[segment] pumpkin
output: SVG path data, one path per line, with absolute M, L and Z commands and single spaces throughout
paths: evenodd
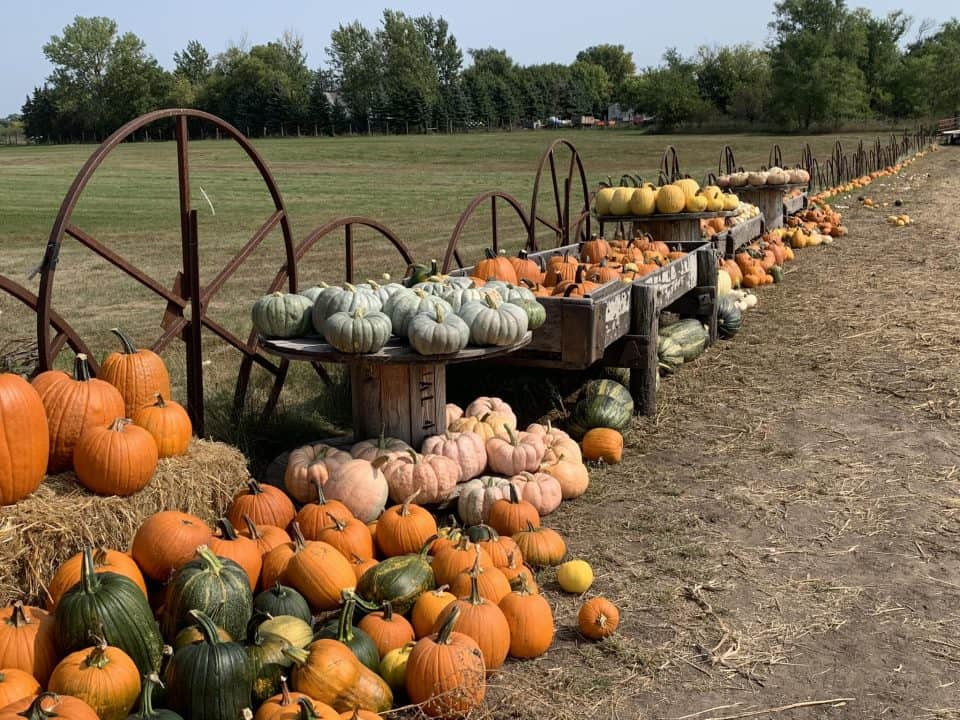
M 343 604 L 338 615 L 320 628 L 315 635 L 315 639 L 330 638 L 339 641 L 350 649 L 361 663 L 375 672 L 379 666 L 380 656 L 376 645 L 366 632 L 354 625 L 354 616 L 358 600 L 358 596 L 351 590 L 344 590 L 343 595 Z
M 471 581 L 469 594 L 460 598 L 443 609 L 434 626 L 434 632 L 439 632 L 449 615 L 456 610 L 460 615 L 457 625 L 462 633 L 472 638 L 481 650 L 485 666 L 488 671 L 499 668 L 505 660 L 509 650 L 510 637 L 508 623 L 498 605 L 482 596 L 479 591 L 479 561 L 470 572 Z
M 689 362 L 701 355 L 704 350 L 709 339 L 709 333 L 703 324 L 697 318 L 689 318 L 660 329 L 660 335 L 671 339 L 678 343 L 682 349 L 685 362 Z
M 252 697 L 254 704 L 259 704 L 282 690 L 282 682 L 285 675 L 289 673 L 290 661 L 283 652 L 285 647 L 303 647 L 313 639 L 310 626 L 306 624 L 307 636 L 302 644 L 296 645 L 289 643 L 282 637 L 265 632 L 261 628 L 266 615 L 256 614 L 251 618 L 248 628 L 245 650 L 247 669 L 251 679 Z
M 342 312 L 349 315 L 358 311 L 365 313 L 377 313 L 381 311 L 383 304 L 378 295 L 369 289 L 358 287 L 346 282 L 343 287 L 330 287 L 321 292 L 314 304 L 312 312 L 312 322 L 314 329 L 322 334 L 326 333 L 326 321 L 335 314 Z
M 358 583 L 366 571 L 378 564 L 378 560 L 372 558 L 364 559 L 354 554 L 350 559 L 352 569 L 353 569 L 355 578 Z
M 0 374 L 0 427 L 10 429 L 0 434 L 0 506 L 13 504 L 37 489 L 43 480 L 47 466 L 50 448 L 50 435 L 43 403 L 36 390 L 20 376 L 8 373 Z
M 216 556 L 233 560 L 244 570 L 247 576 L 251 591 L 257 587 L 262 567 L 262 557 L 259 546 L 255 540 L 237 534 L 232 524 L 225 518 L 220 518 L 217 524 L 220 530 L 220 535 L 212 538 L 209 544 L 210 549 Z
M 515 285 L 519 283 L 517 273 L 510 261 L 504 256 L 495 254 L 490 248 L 484 250 L 485 257 L 477 263 L 473 270 L 473 275 L 486 280 L 501 280 Z
M 453 311 L 457 313 L 462 306 L 468 302 L 476 300 L 481 300 L 490 292 L 497 292 L 493 289 L 474 287 L 446 286 L 439 294 L 442 299 L 449 304 Z M 430 315 L 432 311 L 422 314 Z
M 303 693 L 290 691 L 285 678 L 281 683 L 281 692 L 267 699 L 258 709 L 252 720 L 339 720 L 339 713 L 328 705 L 315 701 Z
M 528 330 L 535 330 L 543 326 L 547 320 L 546 310 L 542 304 L 535 300 L 527 300 L 525 301 L 514 301 L 511 303 L 518 306 L 526 313 L 528 321 Z
M 582 262 L 596 264 L 604 260 L 611 250 L 609 243 L 602 237 L 593 236 L 590 240 L 582 243 L 580 247 L 580 258 Z
M 244 516 L 245 530 L 241 530 L 240 534 L 255 541 L 262 559 L 272 550 L 277 547 L 292 542 L 291 538 L 285 530 L 272 526 L 266 525 L 261 528 L 256 525 L 248 516 Z
M 461 612 L 461 607 L 454 607 L 445 616 L 445 620 L 435 634 L 420 639 L 411 652 L 406 665 L 405 686 L 409 697 L 427 716 L 444 718 L 466 715 L 482 706 L 486 688 L 484 656 L 478 644 L 466 634 L 453 631 L 458 625 Z
M 486 449 L 489 467 L 495 472 L 509 476 L 516 475 L 524 471 L 534 471 L 538 469 L 542 461 L 545 450 L 543 441 L 539 435 L 516 431 L 508 425 L 503 426 L 507 437 L 494 437 L 487 440 Z
M 62 371 L 52 370 L 41 373 L 31 381 L 43 404 L 50 434 L 49 441 L 50 448 L 48 472 L 54 473 L 69 469 L 72 465 L 74 448 L 86 429 L 93 427 L 106 427 L 116 418 L 125 416 L 124 399 L 116 388 L 102 380 L 92 378 L 86 356 L 80 353 L 75 360 L 73 377 Z
M 356 579 L 349 561 L 333 547 L 323 541 L 305 541 L 297 525 L 293 524 L 294 540 L 292 552 L 284 564 L 281 579 L 302 594 L 312 608 L 331 610 L 339 606 L 342 590 L 356 586 Z M 270 552 L 272 554 L 289 550 L 288 546 L 281 546 Z M 268 562 L 265 557 L 265 569 Z
M 184 646 L 203 642 L 203 634 L 199 625 L 193 624 L 185 627 L 177 633 L 169 646 L 174 652 Z M 229 633 L 219 627 L 217 629 L 219 639 L 225 642 L 234 640 Z
M 465 525 L 469 526 L 486 522 L 489 515 L 490 508 L 495 501 L 509 496 L 509 480 L 497 477 L 483 476 L 469 481 L 460 487 L 457 505 L 458 515 Z
M 418 552 L 438 533 L 436 521 L 431 513 L 412 502 L 419 494 L 419 489 L 399 504 L 385 510 L 378 521 L 377 532 L 377 544 L 386 557 L 391 557 Z
M 522 283 L 525 279 L 532 282 L 537 282 L 540 276 L 541 269 L 537 262 L 530 260 L 526 249 L 520 249 L 516 257 L 507 258 L 513 268 L 517 278 L 517 283 Z
M 459 314 L 470 329 L 470 342 L 479 346 L 507 346 L 519 343 L 528 331 L 528 318 L 525 312 L 517 306 L 509 303 L 503 303 L 491 294 L 486 297 L 484 301 L 476 301 L 468 303 L 461 308 Z
M 100 720 L 96 712 L 86 703 L 80 699 L 64 695 L 58 695 L 52 692 L 43 692 L 38 695 L 25 697 L 0 709 L 0 720 L 20 720 L 24 718 L 31 720 L 48 720 L 52 718 L 60 718 L 64 720 Z
M 296 511 L 289 497 L 281 489 L 268 485 L 262 485 L 254 479 L 249 479 L 246 487 L 236 493 L 227 510 L 227 519 L 235 526 L 239 526 L 243 521 L 245 515 L 258 525 L 271 525 L 281 528 L 286 528 L 295 519 Z
M 582 398 L 575 407 L 568 424 L 568 428 L 574 436 L 581 436 L 592 428 L 603 427 L 614 429 L 622 432 L 631 426 L 633 415 L 633 402 L 628 405 L 608 395 L 595 395 Z
M 252 308 L 251 317 L 254 329 L 262 336 L 268 338 L 289 338 L 305 336 L 313 329 L 311 317 L 314 305 L 310 297 L 304 295 L 275 292 L 257 299 Z
M 202 546 L 197 549 L 197 557 L 179 568 L 166 588 L 164 610 L 161 621 L 164 636 L 170 638 L 181 628 L 192 622 L 191 610 L 201 610 L 233 638 L 243 637 L 252 613 L 252 593 L 246 571 L 233 560 L 217 556 L 208 546 Z
M 587 460 L 602 460 L 609 464 L 615 464 L 621 462 L 624 443 L 623 436 L 615 430 L 607 428 L 594 428 L 585 433 L 582 439 L 583 455 Z
M 515 553 L 519 558 L 520 552 L 511 536 L 502 536 L 491 527 L 484 525 L 471 526 L 470 531 L 481 529 L 485 530 L 484 537 L 472 537 L 473 541 L 485 550 L 490 557 L 494 567 L 503 568 L 510 564 L 510 553 Z
M 350 561 L 355 557 L 365 561 L 373 558 L 374 552 L 373 538 L 367 525 L 354 517 L 342 520 L 332 513 L 328 513 L 328 524 L 320 530 L 315 538 L 306 538 L 325 542 L 333 547 Z
M 508 486 L 508 498 L 502 498 L 495 501 L 491 506 L 487 523 L 499 533 L 503 535 L 512 535 L 524 529 L 529 525 L 535 527 L 540 526 L 540 516 L 536 509 L 531 503 L 520 499 L 515 485 L 511 482 Z
M 507 594 L 499 603 L 499 607 L 507 622 L 510 640 L 508 652 L 511 657 L 525 659 L 537 657 L 545 653 L 552 643 L 555 627 L 551 607 L 543 596 L 531 591 L 525 579 L 521 579 L 521 587 Z
M 389 492 L 389 488 L 383 473 L 369 462 L 359 459 L 353 459 L 338 467 L 331 475 L 324 487 L 324 493 L 328 498 L 339 500 L 359 519 L 366 522 L 376 519 L 384 509 Z
M 0 611 L 0 668 L 21 670 L 31 675 L 44 685 L 57 661 L 56 636 L 54 630 L 54 618 L 42 609 L 24 605 L 18 601 Z
M 41 686 L 33 676 L 27 672 L 14 668 L 0 669 L 0 709 L 10 704 L 28 697 L 33 696 L 41 691 Z
M 158 671 L 163 644 L 149 604 L 141 589 L 127 577 L 111 573 L 97 574 L 94 566 L 92 549 L 86 548 L 83 554 L 80 581 L 62 596 L 55 610 L 55 629 L 61 653 L 73 652 L 89 646 L 90 634 L 93 629 L 107 643 L 126 652 L 136 664 L 141 673 Z
M 166 672 L 167 699 L 172 708 L 192 720 L 234 720 L 242 715 L 244 708 L 249 707 L 252 693 L 253 679 L 244 648 L 235 642 L 221 642 L 213 621 L 201 611 L 193 610 L 194 619 L 200 625 L 204 638 L 203 642 L 183 647 L 175 652 Z
M 125 720 L 140 694 L 141 688 L 140 677 L 137 667 L 127 654 L 118 648 L 101 643 L 96 646 L 69 654 L 55 667 L 48 684 L 48 690 L 56 693 L 74 696 L 86 702 L 97 714 L 101 720 Z
M 332 471 L 352 458 L 350 454 L 325 444 L 320 443 L 297 448 L 290 453 L 284 475 L 284 487 L 291 496 L 300 503 L 308 503 L 317 499 L 317 483 L 324 484 Z
M 293 688 L 320 702 L 326 703 L 338 711 L 351 710 L 358 707 L 378 712 L 384 712 L 392 708 L 393 700 L 392 692 L 387 684 L 375 673 L 361 663 L 349 648 L 336 640 L 323 638 L 315 641 L 305 649 L 289 648 L 283 651 L 294 663 L 292 674 Z
M 498 415 L 508 424 L 513 428 L 517 428 L 517 418 L 509 404 L 500 398 L 487 396 L 479 396 L 464 409 L 464 415 L 471 417 L 482 417 L 491 413 Z
M 519 497 L 532 505 L 540 517 L 550 514 L 559 507 L 562 500 L 562 489 L 558 480 L 550 474 L 541 472 L 532 473 L 524 471 L 514 476 L 509 480 L 516 486 Z M 513 533 L 505 533 L 509 535 Z
M 351 448 L 349 453 L 352 458 L 365 460 L 372 463 L 381 457 L 392 456 L 405 452 L 410 449 L 409 444 L 399 438 L 385 437 L 382 433 L 378 438 L 361 441 L 354 444 Z
M 600 395 L 604 395 L 610 397 L 627 406 L 632 410 L 633 406 L 633 398 L 628 389 L 623 385 L 613 380 L 608 379 L 590 380 L 584 387 L 583 397 L 594 397 Z
M 357 626 L 368 635 L 376 646 L 381 661 L 391 651 L 402 647 L 414 640 L 415 636 L 413 626 L 400 614 L 394 613 L 390 601 L 382 604 L 382 610 L 371 612 L 364 616 L 359 622 Z
M 477 434 L 484 442 L 504 431 L 504 426 L 510 424 L 510 417 L 491 412 L 480 417 L 464 416 L 453 422 L 449 429 L 453 432 L 471 432 Z
M 669 373 L 681 366 L 684 362 L 683 349 L 676 341 L 669 337 L 659 336 L 657 340 L 657 346 L 658 364 L 660 368 Z
M 479 548 L 466 535 L 462 535 L 457 542 L 438 551 L 434 556 L 432 566 L 434 575 L 437 583 L 446 585 L 450 585 L 461 572 L 467 571 L 479 561 L 481 567 L 488 568 L 494 567 L 492 560 L 483 548 Z
M 395 612 L 403 614 L 409 611 L 418 597 L 436 586 L 434 569 L 427 557 L 431 544 L 429 537 L 418 552 L 387 558 L 365 572 L 356 585 L 356 592 L 361 598 L 375 606 L 380 606 L 385 602 L 390 602 Z
M 382 659 L 377 673 L 383 678 L 395 693 L 404 691 L 406 668 L 410 654 L 416 642 L 408 642 L 403 646 L 390 651 Z
M 438 617 L 445 607 L 456 600 L 456 596 L 449 592 L 447 584 L 436 589 L 422 593 L 416 600 L 412 608 L 410 616 L 416 639 L 421 638 L 431 633 Z
M 518 548 L 515 552 L 508 552 L 508 564 L 499 568 L 508 580 L 512 589 L 519 589 L 524 582 L 532 592 L 538 592 L 538 587 L 533 572 L 527 565 L 522 562 L 522 554 Z
M 447 499 L 460 478 L 460 469 L 455 461 L 443 455 L 421 455 L 409 449 L 406 454 L 397 456 L 384 463 L 381 468 L 389 488 L 390 498 L 395 502 L 400 502 L 414 493 L 418 493 L 418 499 L 425 503 L 438 503 Z
M 545 445 L 544 462 L 549 463 L 555 462 L 562 456 L 572 461 L 581 462 L 581 452 L 579 444 L 575 441 L 563 430 L 553 427 L 548 421 L 547 425 L 533 424 L 527 427 L 527 431 L 542 436 Z
M 100 378 L 117 388 L 124 400 L 126 410 L 125 417 L 132 417 L 144 407 L 152 403 L 157 394 L 170 398 L 171 389 L 168 371 L 162 359 L 150 349 L 136 349 L 131 339 L 118 328 L 112 328 L 111 332 L 119 338 L 123 352 L 114 352 L 107 356 L 101 365 Z
M 742 326 L 742 313 L 735 300 L 731 296 L 720 299 L 717 306 L 717 321 L 719 338 L 729 339 L 735 336 Z
M 306 622 L 311 622 L 312 614 L 304 597 L 294 589 L 275 582 L 273 586 L 257 595 L 253 601 L 253 609 L 255 613 L 258 611 L 273 616 L 290 616 L 298 618 Z
M 150 433 L 144 429 L 131 424 L 130 419 L 116 418 L 108 427 L 90 427 L 83 432 L 74 450 L 74 467 L 79 482 L 90 491 L 102 495 L 128 496 L 140 491 L 149 483 L 156 469 L 158 458 L 157 444 Z
M 192 438 L 192 425 L 186 410 L 179 404 L 170 400 L 165 400 L 163 395 L 158 392 L 155 396 L 154 402 L 145 404 L 131 415 L 134 423 L 148 432 L 154 438 L 160 458 L 172 457 L 186 454 Z
M 655 201 L 656 212 L 664 214 L 675 214 L 683 212 L 685 208 L 687 197 L 683 189 L 675 184 L 668 184 L 660 187 L 657 191 Z
M 582 635 L 588 639 L 597 640 L 608 637 L 617 629 L 619 622 L 619 612 L 615 605 L 602 597 L 596 597 L 583 603 L 578 612 L 578 628 Z
M 465 597 L 471 594 L 473 579 L 475 573 L 478 590 L 480 596 L 495 604 L 499 603 L 502 598 L 511 592 L 511 586 L 505 575 L 497 567 L 481 567 L 476 564 L 470 571 L 464 571 L 457 575 L 450 587 L 450 592 L 457 597 Z M 482 546 L 475 545 L 478 556 Z
M 558 567 L 557 576 L 558 583 L 564 591 L 571 593 L 581 594 L 587 591 L 592 584 L 594 577 L 592 568 L 587 561 L 576 559 L 565 562 Z
M 323 334 L 329 344 L 341 352 L 350 354 L 379 352 L 387 343 L 393 331 L 392 322 L 388 316 L 378 311 L 369 311 L 361 307 L 351 312 L 337 312 L 326 319 L 323 326 Z
M 184 720 L 180 715 L 170 710 L 162 709 L 154 709 L 153 704 L 154 689 L 158 687 L 162 689 L 163 685 L 158 675 L 153 672 L 144 676 L 142 683 L 142 688 L 136 711 L 128 716 L 127 720 Z
M 462 417 L 464 413 L 463 409 L 453 403 L 447 403 L 445 406 L 445 416 L 447 427 L 456 420 Z
M 197 547 L 210 543 L 212 532 L 203 521 L 192 515 L 171 510 L 156 513 L 145 520 L 135 534 L 131 550 L 133 558 L 146 576 L 159 582 L 166 582 L 174 571 L 194 557 Z
M 536 567 L 560 565 L 566 553 L 566 545 L 561 535 L 554 530 L 544 527 L 538 527 L 529 522 L 527 528 L 514 534 L 513 538 L 517 544 L 526 562 Z
M 574 499 L 584 494 L 589 485 L 589 473 L 586 467 L 581 463 L 566 459 L 562 455 L 554 462 L 541 465 L 541 471 L 553 476 L 560 483 L 563 500 Z
M 467 346 L 470 338 L 470 331 L 467 325 L 452 309 L 446 310 L 438 304 L 431 312 L 417 314 L 409 323 L 407 337 L 414 350 L 423 355 L 451 355 L 459 352 Z
M 315 501 L 304 505 L 297 514 L 294 521 L 300 526 L 301 531 L 306 539 L 311 540 L 321 539 L 320 535 L 324 528 L 331 524 L 331 516 L 343 521 L 356 518 L 345 504 L 338 500 L 328 500 L 319 482 L 315 489 Z
M 423 313 L 435 312 L 438 307 L 442 309 L 445 316 L 455 314 L 451 305 L 440 297 L 430 294 L 420 287 L 410 290 L 406 290 L 395 293 L 385 304 L 383 311 L 390 319 L 392 326 L 392 332 L 399 337 L 407 339 L 410 326 L 414 318 Z
M 105 548 L 95 548 L 92 552 L 95 573 L 110 572 L 125 576 L 135 583 L 146 598 L 147 590 L 143 575 L 139 568 L 130 555 L 118 551 Z M 64 593 L 80 581 L 83 561 L 83 552 L 76 554 L 61 564 L 54 576 L 47 585 L 48 609 L 53 610 Z
M 427 437 L 424 441 L 421 450 L 424 455 L 441 455 L 450 458 L 458 465 L 458 482 L 464 482 L 481 474 L 487 465 L 487 458 L 484 440 L 474 432 L 455 432 L 448 430 L 444 434 Z

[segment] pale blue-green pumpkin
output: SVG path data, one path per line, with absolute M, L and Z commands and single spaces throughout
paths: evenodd
M 343 287 L 331 287 L 324 291 L 317 299 L 313 308 L 312 320 L 315 328 L 319 329 L 325 327 L 326 320 L 336 313 L 341 312 L 351 313 L 361 308 L 368 312 L 381 310 L 382 304 L 377 295 L 369 289 L 359 288 L 347 282 Z
M 444 310 L 441 306 L 437 306 L 432 313 L 422 313 L 417 315 L 412 319 L 408 332 L 408 338 L 412 347 L 419 353 L 425 355 L 445 355 L 459 352 L 467 346 L 470 334 L 469 329 L 464 321 L 452 312 Z
M 384 347 L 391 336 L 392 330 L 390 319 L 380 311 L 368 311 L 361 307 L 352 312 L 337 312 L 330 316 L 324 324 L 324 337 L 329 344 L 341 352 L 348 353 L 375 353 Z
M 472 344 L 482 346 L 506 346 L 515 344 L 521 341 L 527 332 L 529 322 L 526 312 L 516 305 L 501 302 L 499 295 L 490 294 L 482 301 L 469 302 L 461 308 L 459 314 L 470 329 L 470 340 Z
M 385 304 L 383 311 L 391 320 L 393 327 L 393 332 L 400 337 L 407 337 L 410 323 L 416 315 L 426 312 L 433 312 L 437 306 L 442 307 L 445 312 L 454 312 L 449 304 L 441 298 L 427 293 L 421 288 L 394 293 Z
M 276 292 L 257 299 L 252 309 L 252 319 L 254 328 L 262 335 L 269 338 L 287 338 L 307 335 L 311 329 L 311 312 L 313 303 L 304 295 Z

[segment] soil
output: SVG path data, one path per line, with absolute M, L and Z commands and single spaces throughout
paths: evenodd
M 574 631 L 580 598 L 561 594 L 551 572 L 542 573 L 559 627 L 553 649 L 538 661 L 509 664 L 492 679 L 490 717 L 724 720 L 729 717 L 960 719 L 960 290 L 960 252 L 956 200 L 960 193 L 957 150 L 944 149 L 857 193 L 832 200 L 850 231 L 833 245 L 800 250 L 783 284 L 760 289 L 760 305 L 745 315 L 743 331 L 662 382 L 658 416 L 637 420 L 621 465 L 595 471 L 588 495 L 561 508 L 547 523 L 567 535 L 571 554 L 590 560 L 598 577 L 588 595 L 602 594 L 620 606 L 621 626 L 613 637 L 598 644 L 585 641 Z M 915 224 L 898 230 L 885 223 L 898 198 Z M 891 206 L 872 211 L 856 201 L 859 193 Z

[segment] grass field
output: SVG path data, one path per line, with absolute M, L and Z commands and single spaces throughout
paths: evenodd
M 504 189 L 529 207 L 536 163 L 549 142 L 561 136 L 547 131 L 491 134 L 267 140 L 254 143 L 272 170 L 287 205 L 296 241 L 323 222 L 346 215 L 369 215 L 391 227 L 420 260 L 441 256 L 459 215 L 473 196 L 492 188 Z M 180 261 L 175 145 L 168 143 L 130 144 L 119 147 L 95 175 L 74 213 L 74 223 L 164 283 L 171 284 Z M 94 148 L 90 146 L 0 147 L 0 272 L 20 281 L 39 263 L 55 214 L 76 172 Z M 820 158 L 829 154 L 837 136 L 651 136 L 628 132 L 572 132 L 565 134 L 580 150 L 591 187 L 607 176 L 632 171 L 654 180 L 662 153 L 670 141 L 677 145 L 682 170 L 698 178 L 716 168 L 724 143 L 730 143 L 740 164 L 750 168 L 766 163 L 771 146 L 779 141 L 787 164 L 797 162 L 806 141 Z M 192 203 L 199 209 L 202 282 L 208 281 L 271 213 L 272 206 L 264 186 L 239 146 L 225 140 L 191 143 Z M 145 343 L 157 337 L 165 303 L 68 238 L 64 244 L 55 284 L 54 305 L 100 355 L 114 347 L 108 329 L 119 324 Z M 277 230 L 213 301 L 210 314 L 244 338 L 249 329 L 248 310 L 282 263 L 280 236 Z M 313 251 L 301 266 L 301 285 L 343 279 L 343 240 L 338 239 Z M 362 233 L 356 242 L 360 275 L 402 274 L 403 264 L 384 241 Z M 227 392 L 235 382 L 236 353 L 211 341 L 206 348 L 208 390 Z M 32 318 L 0 296 L 0 338 L 33 336 Z M 489 213 L 481 209 L 467 229 L 468 259 L 489 241 Z M 499 224 L 502 244 L 519 248 L 525 241 L 512 213 L 504 207 Z M 549 213 L 554 205 L 549 180 L 541 186 L 541 212 Z M 182 366 L 180 345 L 174 342 L 166 357 L 175 373 Z M 845 135 L 839 138 L 851 149 L 861 136 Z M 201 193 L 201 187 L 211 201 L 215 215 Z M 565 175 L 566 157 L 559 163 Z

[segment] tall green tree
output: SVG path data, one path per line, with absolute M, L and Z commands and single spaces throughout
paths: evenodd
M 212 58 L 201 42 L 197 40 L 190 40 L 183 51 L 174 52 L 175 75 L 185 78 L 192 86 L 199 87 L 205 83 L 210 74 L 213 64 Z
M 365 126 L 370 115 L 380 109 L 384 103 L 384 91 L 382 79 L 382 53 L 374 34 L 357 21 L 346 25 L 341 25 L 331 33 L 331 42 L 327 49 L 331 72 L 346 106 L 355 120 Z
M 432 111 L 439 98 L 439 78 L 428 44 L 428 39 L 417 22 L 400 12 L 384 10 L 382 26 L 377 32 L 375 40 L 382 53 L 382 78 L 386 103 L 389 112 L 399 121 L 425 128 L 431 119 Z
M 610 86 L 611 99 L 615 102 L 621 102 L 621 94 L 625 81 L 636 74 L 636 67 L 631 52 L 625 50 L 624 45 L 601 44 L 587 48 L 577 53 L 576 62 L 583 62 L 598 65 L 604 69 Z

